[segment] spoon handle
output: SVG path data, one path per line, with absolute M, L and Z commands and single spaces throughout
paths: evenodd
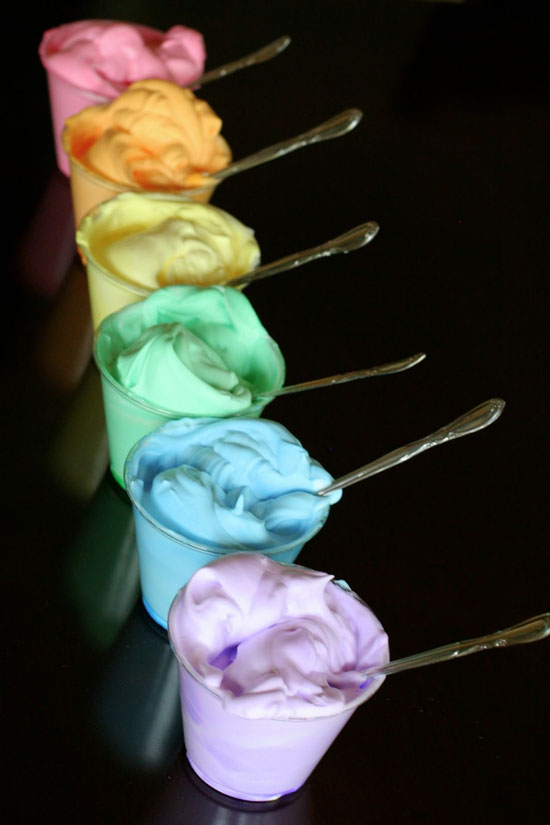
M 217 172 L 209 177 L 218 181 L 242 171 L 256 166 L 311 144 L 330 139 L 343 135 L 355 128 L 362 118 L 362 112 L 358 109 L 350 109 L 344 111 L 325 122 L 299 135 L 268 147 L 231 164 L 224 169 Z
M 290 44 L 291 40 L 289 36 L 282 36 L 256 51 L 248 55 L 209 71 L 202 75 L 195 83 L 201 86 L 206 84 L 219 78 L 227 76 L 241 69 L 267 61 L 279 54 Z
M 422 361 L 426 357 L 425 353 L 418 353 L 418 354 L 393 362 L 388 363 L 370 368 L 357 370 L 322 378 L 285 386 L 281 388 L 260 393 L 257 397 L 276 397 L 283 395 L 340 384 L 363 378 L 375 377 L 402 372 L 414 366 Z
M 364 246 L 370 242 L 380 230 L 377 223 L 371 221 L 360 225 L 335 238 L 317 246 L 292 254 L 260 267 L 246 274 L 233 279 L 228 282 L 232 287 L 245 285 L 258 280 L 301 266 L 321 257 L 325 257 L 340 253 L 346 253 Z
M 367 678 L 377 675 L 388 675 L 402 671 L 413 669 L 464 656 L 490 649 L 534 642 L 547 637 L 550 633 L 550 611 L 526 620 L 509 628 L 486 635 L 438 647 L 434 649 L 395 660 L 386 664 L 370 669 L 363 674 Z
M 321 495 L 325 495 L 337 489 L 341 489 L 402 463 L 431 448 L 463 436 L 471 434 L 488 426 L 498 419 L 506 403 L 502 399 L 493 398 L 481 404 L 430 435 L 399 448 L 337 479 L 329 486 L 317 492 Z

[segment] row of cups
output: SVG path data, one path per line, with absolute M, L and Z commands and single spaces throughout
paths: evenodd
M 140 320 L 144 307 L 165 295 L 177 296 L 199 289 L 204 296 L 208 290 L 230 295 L 232 301 L 250 305 L 243 292 L 222 286 L 204 288 L 171 286 L 152 292 L 115 275 L 90 253 L 90 244 L 82 242 L 86 232 L 100 227 L 102 210 L 110 208 L 110 202 L 94 209 L 82 223 L 78 235 L 81 252 L 85 251 L 90 292 L 99 325 L 95 334 L 94 357 L 100 372 L 109 443 L 112 475 L 127 491 L 133 508 L 142 598 L 146 610 L 156 623 L 167 629 L 177 659 L 186 751 L 192 767 L 205 782 L 224 794 L 251 801 L 267 802 L 298 791 L 359 705 L 368 700 L 380 686 L 384 677 L 373 679 L 347 707 L 329 708 L 323 717 L 296 719 L 247 718 L 226 710 L 223 699 L 201 679 L 178 645 L 177 635 L 170 630 L 171 616 L 185 597 L 186 583 L 201 568 L 225 557 L 229 552 L 239 555 L 246 545 L 231 548 L 201 541 L 161 520 L 140 493 L 153 484 L 148 472 L 152 443 L 179 433 L 211 428 L 214 419 L 198 416 L 194 418 L 147 401 L 124 386 L 112 371 L 113 353 L 130 345 L 143 331 Z M 324 526 L 332 501 L 322 500 L 305 530 L 261 550 L 263 556 L 286 565 L 294 563 L 304 545 Z M 282 386 L 284 380 L 285 364 L 278 347 L 268 343 L 264 353 L 264 391 Z M 269 429 L 281 425 L 259 418 L 270 398 L 258 395 L 242 416 L 218 419 L 235 429 L 237 421 L 246 426 L 254 423 Z M 176 448 L 155 454 L 154 476 L 171 471 L 179 459 Z M 121 308 L 100 319 L 103 312 L 120 304 Z M 120 331 L 126 327 L 132 332 L 126 341 Z M 380 651 L 379 664 L 387 657 L 387 647 Z M 126 195 L 119 196 L 123 206 Z
M 48 72 L 58 161 L 65 174 L 70 169 L 78 248 L 87 273 L 93 324 L 95 329 L 94 358 L 101 375 L 112 475 L 129 495 L 133 509 L 143 602 L 152 619 L 167 630 L 178 661 L 186 750 L 193 768 L 209 785 L 226 794 L 250 801 L 265 801 L 278 798 L 300 788 L 326 750 L 356 709 L 378 689 L 384 677 L 376 677 L 344 707 L 330 708 L 316 718 L 248 718 L 227 711 L 221 696 L 206 685 L 183 654 L 176 629 L 179 606 L 183 603 L 188 580 L 207 566 L 249 549 L 244 542 L 204 541 L 160 516 L 150 498 L 142 492 L 151 490 L 157 478 L 173 471 L 181 458 L 179 440 L 214 426 L 264 430 L 266 441 L 270 432 L 304 453 L 299 443 L 278 423 L 258 419 L 270 399 L 269 392 L 283 386 L 285 367 L 281 352 L 266 333 L 250 343 L 251 360 L 256 359 L 253 383 L 245 375 L 245 384 L 254 384 L 255 392 L 249 404 L 236 416 L 225 411 L 207 419 L 199 411 L 192 413 L 185 402 L 175 409 L 134 391 L 120 380 L 115 366 L 117 355 L 146 333 L 151 320 L 144 306 L 160 291 L 174 298 L 191 287 L 168 286 L 161 291 L 112 270 L 97 253 L 96 245 L 115 225 L 121 231 L 131 196 L 159 202 L 173 201 L 175 208 L 190 199 L 205 208 L 219 180 L 213 175 L 206 186 L 164 194 L 108 179 L 81 162 L 68 126 L 62 136 L 63 153 L 58 142 L 61 122 L 85 103 L 102 103 L 96 94 L 78 95 L 72 86 L 48 68 L 44 43 L 41 54 Z M 331 505 L 342 493 L 320 497 L 315 495 L 331 478 L 315 461 L 316 466 L 308 480 L 315 503 L 301 530 L 282 532 L 280 541 L 272 541 L 253 556 L 286 565 L 294 563 L 303 545 L 323 527 Z M 352 110 L 300 136 L 243 165 L 243 169 L 306 144 L 347 133 L 359 122 L 362 113 Z M 213 289 L 234 294 L 231 300 L 250 306 L 242 292 L 219 285 Z M 372 617 L 385 642 L 379 652 L 379 663 L 388 657 L 387 640 L 376 618 Z M 172 443 L 170 449 L 155 451 L 151 445 Z M 348 592 L 343 585 L 330 584 L 342 590 L 347 600 Z M 132 207 L 127 221 L 132 224 Z M 231 362 L 231 346 L 226 353 Z
M 97 325 L 94 343 L 94 358 L 100 373 L 109 444 L 111 472 L 118 483 L 126 489 L 133 507 L 142 601 L 148 613 L 157 624 L 167 629 L 177 659 L 186 752 L 193 769 L 204 781 L 222 793 L 245 800 L 264 802 L 284 797 L 300 788 L 358 706 L 371 697 L 384 679 L 374 679 L 346 708 L 329 709 L 322 718 L 288 719 L 251 719 L 228 712 L 221 697 L 200 678 L 179 647 L 177 639 L 169 628 L 171 610 L 185 598 L 186 583 L 199 569 L 228 555 L 227 545 L 201 541 L 161 520 L 141 494 L 153 481 L 147 476 L 152 442 L 183 430 L 187 432 L 212 426 L 213 418 L 185 415 L 185 410 L 168 409 L 131 391 L 118 379 L 113 364 L 116 353 L 130 346 L 148 327 L 143 308 L 165 295 L 174 297 L 172 303 L 177 304 L 177 297 L 198 290 L 204 295 L 213 290 L 218 295 L 229 295 L 231 302 L 251 306 L 243 292 L 224 286 L 205 287 L 170 286 L 153 291 L 111 271 L 94 253 L 94 235 L 101 236 L 109 222 L 114 202 L 119 202 L 121 220 L 128 193 L 98 206 L 81 222 L 77 237 L 81 254 L 85 260 L 94 321 Z M 271 398 L 260 394 L 283 385 L 286 365 L 278 347 L 267 334 L 252 348 L 263 355 L 262 379 L 255 379 L 259 394 L 238 418 L 219 418 L 234 428 L 237 419 L 245 426 L 254 421 L 267 429 L 281 426 L 259 417 Z M 282 564 L 294 564 L 303 546 L 324 526 L 332 502 L 324 500 L 303 531 L 261 550 L 261 554 Z M 154 464 L 155 476 L 174 468 L 174 450 L 159 453 Z M 132 197 L 166 200 L 166 196 L 151 193 Z M 236 555 L 247 546 L 231 548 Z
M 230 548 L 222 541 L 218 546 L 191 538 L 186 530 L 161 519 L 146 492 L 150 492 L 155 479 L 173 471 L 185 459 L 184 440 L 207 429 L 234 430 L 259 427 L 261 440 L 266 439 L 273 428 L 284 430 L 279 424 L 263 419 L 238 418 L 224 419 L 185 418 L 169 421 L 143 438 L 131 449 L 124 466 L 124 483 L 133 508 L 143 605 L 154 621 L 168 630 L 170 642 L 177 659 L 186 752 L 192 767 L 203 780 L 220 792 L 244 800 L 265 802 L 284 797 L 301 788 L 323 755 L 359 706 L 368 700 L 382 684 L 384 676 L 373 678 L 344 705 L 327 706 L 324 713 L 314 717 L 292 718 L 246 717 L 227 708 L 223 697 L 201 677 L 187 656 L 182 640 L 188 633 L 179 615 L 185 600 L 189 580 L 209 566 L 230 558 L 236 561 L 244 556 L 254 556 L 254 563 L 265 557 L 281 566 L 293 565 L 303 546 L 324 526 L 332 501 L 317 496 L 319 504 L 303 531 L 253 553 L 242 553 L 238 544 Z M 365 613 L 369 614 L 385 640 L 370 663 L 381 664 L 389 659 L 387 640 L 376 619 L 364 604 Z M 202 509 L 191 496 L 187 502 L 187 519 L 202 519 Z M 357 599 L 356 595 L 344 589 L 345 598 Z

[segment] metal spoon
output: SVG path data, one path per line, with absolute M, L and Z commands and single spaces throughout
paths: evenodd
M 406 370 L 421 362 L 426 357 L 425 353 L 419 353 L 415 355 L 393 362 L 370 368 L 353 371 L 345 373 L 285 386 L 279 389 L 269 390 L 261 393 L 256 397 L 276 397 L 282 395 L 344 383 L 362 378 L 373 377 L 401 372 Z
M 267 61 L 279 54 L 290 44 L 291 40 L 289 36 L 283 36 L 254 52 L 246 56 L 218 67 L 207 72 L 188 85 L 194 89 L 225 76 L 229 75 L 243 68 Z M 117 94 L 121 94 L 128 88 L 128 84 L 118 83 L 108 78 L 100 69 L 96 71 L 112 88 Z M 106 102 L 109 100 L 105 98 Z
M 337 489 L 341 489 L 404 462 L 426 450 L 452 440 L 475 432 L 488 426 L 498 419 L 504 409 L 505 403 L 502 399 L 494 398 L 481 404 L 435 432 L 421 439 L 410 443 L 387 454 L 378 459 L 363 466 L 348 474 L 337 479 L 330 485 L 322 490 L 318 491 L 318 495 L 325 495 Z
M 260 63 L 267 61 L 279 54 L 287 48 L 291 41 L 290 36 L 282 36 L 269 44 L 246 56 L 231 62 L 222 65 L 205 73 L 195 81 L 195 84 L 201 86 L 219 78 L 227 76 L 241 69 Z
M 369 669 L 362 675 L 367 679 L 375 676 L 388 675 L 453 659 L 490 649 L 534 642 L 546 638 L 550 633 L 550 611 L 526 620 L 509 628 L 482 636 L 441 646 L 427 651 L 392 661 L 386 664 Z
M 294 137 L 265 148 L 236 162 L 221 170 L 208 176 L 212 181 L 220 181 L 230 176 L 287 154 L 305 146 L 344 135 L 356 127 L 362 118 L 362 112 L 358 109 L 348 109 L 311 129 Z
M 335 238 L 317 246 L 292 254 L 262 266 L 250 272 L 225 282 L 232 287 L 243 286 L 250 283 L 303 265 L 321 257 L 327 257 L 335 254 L 348 252 L 365 246 L 375 237 L 379 230 L 379 226 L 374 220 L 360 225 Z

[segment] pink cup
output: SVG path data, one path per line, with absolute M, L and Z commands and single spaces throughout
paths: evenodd
M 90 106 L 108 103 L 112 100 L 132 82 L 150 75 L 150 66 L 146 60 L 142 70 L 136 72 L 134 66 L 128 80 L 118 84 L 112 83 L 106 78 L 104 82 L 98 77 L 99 86 L 79 86 L 66 79 L 51 68 L 52 58 L 60 53 L 67 41 L 76 38 L 76 31 L 81 25 L 118 26 L 128 26 L 140 35 L 145 45 L 155 47 L 162 43 L 165 36 L 163 32 L 151 27 L 134 23 L 127 24 L 117 21 L 90 20 L 66 24 L 49 30 L 45 32 L 39 47 L 39 56 L 47 74 L 55 149 L 59 169 L 68 177 L 70 173 L 70 165 L 62 145 L 62 134 L 66 119 Z M 190 70 L 184 84 L 193 82 L 202 74 L 204 66 L 204 47 L 201 35 L 188 29 L 193 41 L 191 51 L 197 61 L 196 71 Z M 85 49 L 86 33 L 84 28 L 83 35 Z M 195 40 L 198 36 L 200 43 Z

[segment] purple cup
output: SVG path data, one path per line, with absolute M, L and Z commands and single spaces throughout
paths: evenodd
M 186 594 L 184 586 L 178 593 L 172 604 L 168 620 L 168 630 L 170 642 L 178 661 L 180 693 L 187 758 L 198 776 L 211 787 L 229 796 L 248 801 L 266 802 L 277 799 L 298 789 L 304 784 L 332 743 L 358 707 L 368 700 L 382 686 L 385 676 L 378 676 L 370 679 L 359 694 L 344 707 L 326 707 L 326 715 L 307 718 L 276 719 L 243 717 L 227 710 L 221 697 L 207 686 L 183 655 L 174 631 L 178 606 Z M 389 656 L 387 640 L 378 650 L 379 661 L 373 661 L 372 666 L 386 662 Z M 356 595 L 342 587 L 352 598 L 359 599 L 379 627 L 379 621 Z M 332 582 L 333 586 L 340 587 L 340 583 Z

